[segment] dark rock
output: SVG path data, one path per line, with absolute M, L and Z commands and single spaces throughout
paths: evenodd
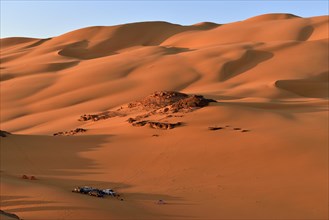
M 138 101 L 127 104 L 129 108 L 140 106 L 147 110 L 154 110 L 164 108 L 162 111 L 165 113 L 170 111 L 173 112 L 177 112 L 183 109 L 195 108 L 199 108 L 207 106 L 211 102 L 216 102 L 215 100 L 207 99 L 200 95 L 189 95 L 173 91 L 158 91 Z
M 147 121 L 137 121 L 131 124 L 134 126 L 137 127 L 145 126 L 147 123 Z
M 11 134 L 11 133 L 1 130 L 0 131 L 0 137 L 6 137 Z
M 30 180 L 36 180 L 38 179 L 34 176 L 32 176 L 31 175 Z
M 53 136 L 69 136 L 74 135 L 78 133 L 83 133 L 87 131 L 86 129 L 80 128 L 76 128 L 76 129 L 68 131 L 54 133 Z
M 131 123 L 130 124 L 136 121 L 137 120 L 133 118 L 129 118 L 127 121 L 129 122 L 127 123 Z
M 125 116 L 125 115 L 115 111 L 107 111 L 97 114 L 85 114 L 79 117 L 81 118 L 77 119 L 80 121 L 87 121 L 91 120 L 94 121 L 103 120 L 114 117 L 119 116 Z
M 15 214 L 9 213 L 2 210 L 0 210 L 0 219 L 2 219 L 1 215 L 2 216 L 5 216 L 10 218 L 13 219 L 18 220 L 22 220 Z
M 22 177 L 20 178 L 25 179 L 29 179 L 27 175 L 22 175 Z
M 147 123 L 149 124 L 151 128 L 158 129 L 172 129 L 176 127 L 181 125 L 181 122 L 173 123 L 157 122 L 151 122 Z
M 149 125 L 151 128 L 156 129 L 164 129 L 162 130 L 172 129 L 176 127 L 181 125 L 182 124 L 181 122 L 173 123 L 161 122 L 151 121 L 147 121 L 143 120 L 145 121 L 137 121 L 131 124 L 136 127 L 146 126 L 144 125 Z
M 225 129 L 223 127 L 219 127 L 215 126 L 217 127 L 208 127 L 208 130 L 218 130 Z
M 156 204 L 161 205 L 163 205 L 168 204 L 163 200 L 161 199 L 157 201 Z
M 183 93 L 172 91 L 158 91 L 138 101 L 133 102 L 128 104 L 128 108 L 133 108 L 138 107 L 138 110 L 142 109 L 150 112 L 145 114 L 136 116 L 135 118 L 129 118 L 127 123 L 131 123 L 134 126 L 145 126 L 147 123 L 151 128 L 160 129 L 172 129 L 182 124 L 180 123 L 173 123 L 150 121 L 144 119 L 153 115 L 164 114 L 168 115 L 167 118 L 172 117 L 183 117 L 176 115 L 170 115 L 173 113 L 181 112 L 186 113 L 194 110 L 200 108 L 207 106 L 211 102 L 216 102 L 215 100 L 207 99 L 200 95 L 188 95 Z
M 188 97 L 184 99 L 180 100 L 172 105 L 172 109 L 174 109 L 178 111 L 181 109 L 196 108 L 201 108 L 206 106 L 211 102 L 215 102 L 214 100 L 206 99 L 202 96 L 193 95 L 193 96 Z

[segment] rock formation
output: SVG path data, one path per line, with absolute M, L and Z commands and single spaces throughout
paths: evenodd
M 207 106 L 211 102 L 216 102 L 215 100 L 207 99 L 200 95 L 188 95 L 183 93 L 172 91 L 158 91 L 138 101 L 133 102 L 128 104 L 128 108 L 141 107 L 146 110 L 157 110 L 162 109 L 162 113 L 171 112 L 178 112 L 182 110 L 193 110 L 193 108 L 201 108 Z
M 157 91 L 140 100 L 129 103 L 114 111 L 108 111 L 97 114 L 85 114 L 80 117 L 79 121 L 88 121 L 90 120 L 95 121 L 107 119 L 118 116 L 123 117 L 132 114 L 140 113 L 136 117 L 130 118 L 126 121 L 136 127 L 148 125 L 152 128 L 157 129 L 171 129 L 181 125 L 181 122 L 172 122 L 174 117 L 183 117 L 184 113 L 190 112 L 206 106 L 211 102 L 216 102 L 215 100 L 207 99 L 200 95 L 190 95 L 173 91 Z M 79 132 L 72 131 L 54 133 L 54 135 L 72 135 Z M 166 119 L 170 119 L 170 123 Z M 159 116 L 163 118 L 159 119 Z M 166 121 L 161 121 L 165 119 Z
M 87 121 L 91 120 L 94 121 L 103 120 L 114 117 L 119 116 L 126 116 L 123 114 L 118 113 L 120 112 L 112 111 L 105 111 L 107 112 L 103 112 L 98 114 L 85 114 L 79 117 L 81 118 L 77 119 L 80 121 Z
M 1 130 L 0 131 L 0 137 L 6 137 L 11 134 L 11 133 Z
M 15 214 L 9 213 L 2 210 L 0 210 L 0 219 L 2 219 L 1 215 L 2 216 L 6 216 L 3 218 L 7 219 L 20 220 L 20 218 Z M 6 217 L 8 218 L 5 218 Z
M 158 91 L 138 101 L 132 102 L 128 104 L 128 108 L 133 109 L 135 108 L 141 110 L 148 111 L 147 113 L 139 115 L 134 118 L 129 118 L 128 122 L 134 126 L 138 127 L 141 126 L 145 126 L 147 123 L 151 128 L 160 129 L 171 129 L 181 125 L 181 122 L 166 122 L 155 120 L 144 120 L 152 116 L 167 115 L 162 119 L 167 119 L 175 117 L 182 117 L 182 115 L 177 115 L 174 113 L 187 113 L 200 108 L 207 106 L 211 102 L 216 102 L 215 100 L 207 99 L 200 95 L 188 95 L 183 93 L 172 91 Z
M 69 136 L 74 135 L 78 133 L 83 133 L 87 131 L 86 129 L 80 128 L 76 128 L 76 129 L 68 131 L 54 133 L 53 136 Z
M 164 122 L 154 121 L 148 121 L 144 120 L 140 121 L 134 120 L 136 119 L 129 118 L 128 121 L 130 123 L 134 126 L 136 127 L 140 127 L 143 126 L 148 125 L 152 128 L 157 129 L 164 129 L 162 130 L 172 129 L 178 126 L 182 125 L 182 123 L 181 122 L 173 123 Z

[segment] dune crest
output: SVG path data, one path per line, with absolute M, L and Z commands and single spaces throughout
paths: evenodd
M 293 14 L 274 13 L 270 13 L 272 14 L 266 14 L 253 17 L 246 19 L 246 21 L 253 21 L 258 22 L 262 21 L 275 20 L 287 19 L 302 18 Z

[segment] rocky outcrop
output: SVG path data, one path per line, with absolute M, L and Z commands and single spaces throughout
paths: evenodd
M 85 114 L 79 117 L 81 118 L 77 119 L 80 121 L 90 121 L 88 120 L 94 121 L 103 120 L 114 117 L 119 116 L 125 116 L 125 115 L 115 111 L 107 111 L 97 114 Z
M 79 121 L 98 121 L 118 116 L 121 117 L 129 115 L 135 115 L 127 120 L 127 122 L 136 127 L 139 127 L 149 125 L 149 127 L 156 129 L 171 129 L 181 125 L 181 122 L 172 122 L 175 117 L 183 117 L 184 114 L 204 107 L 208 105 L 212 102 L 216 102 L 215 100 L 207 99 L 200 95 L 190 95 L 173 91 L 157 91 L 140 100 L 129 103 L 128 105 L 122 106 L 116 110 L 103 112 L 98 114 L 85 114 L 80 117 Z M 73 131 L 66 132 L 59 132 L 54 134 L 55 136 L 60 135 L 73 135 L 78 132 Z
M 188 97 L 188 95 L 186 94 L 173 91 L 158 91 L 138 101 L 133 102 L 129 103 L 128 107 L 131 108 L 135 107 L 142 106 L 144 109 L 149 110 L 159 109 L 172 104 L 180 100 Z
M 146 126 L 144 125 L 149 125 L 151 128 L 156 129 L 161 129 L 163 130 L 172 129 L 176 127 L 181 125 L 182 124 L 181 122 L 173 123 L 164 122 L 150 121 L 143 120 L 141 121 L 137 121 L 134 119 L 130 118 L 129 120 L 128 118 L 128 122 L 132 124 L 133 126 L 137 127 Z
M 182 115 L 178 115 L 174 113 L 187 113 L 200 108 L 207 106 L 211 102 L 216 102 L 215 100 L 207 99 L 200 95 L 188 95 L 183 93 L 172 91 L 158 91 L 138 101 L 133 102 L 128 104 L 128 108 L 133 112 L 136 110 L 148 111 L 147 113 L 139 115 L 134 118 L 129 118 L 128 122 L 134 126 L 138 127 L 141 126 L 145 126 L 147 123 L 151 128 L 160 129 L 171 129 L 181 125 L 181 122 L 170 123 L 168 122 L 162 122 L 161 120 L 170 118 L 175 117 L 182 117 Z M 161 118 L 159 122 L 158 119 L 154 120 L 158 115 L 165 115 L 165 118 Z M 153 118 L 153 120 L 144 120 L 147 118 Z
M 172 111 L 177 112 L 181 110 L 182 109 L 201 108 L 206 106 L 211 102 L 215 102 L 215 101 L 210 99 L 206 99 L 202 96 L 198 95 L 193 95 L 186 98 L 180 100 L 174 103 L 170 106 Z
M 134 121 L 136 122 L 132 122 L 132 125 L 136 127 L 146 126 L 145 125 L 149 122 L 147 121 Z
M 0 210 L 0 219 L 3 219 L 2 216 L 5 216 L 4 219 L 8 219 L 19 220 L 21 219 L 15 214 L 9 213 L 2 210 Z
M 172 129 L 178 126 L 182 125 L 182 123 L 180 122 L 174 123 L 160 122 L 156 122 L 150 121 L 146 124 L 149 124 L 150 127 L 156 129 L 163 129 L 167 130 L 168 129 Z
M 138 101 L 134 102 L 128 104 L 128 108 L 141 107 L 146 110 L 157 110 L 161 109 L 161 113 L 178 112 L 182 110 L 192 110 L 196 108 L 201 108 L 207 106 L 211 102 L 216 102 L 215 100 L 207 99 L 200 95 L 188 95 L 183 93 L 172 91 L 158 91 Z
M 54 133 L 53 136 L 69 136 L 74 135 L 79 133 L 83 133 L 87 131 L 86 129 L 80 128 L 76 128 L 76 129 L 68 131 Z
M 11 133 L 1 130 L 0 131 L 0 137 L 6 137 L 11 134 Z

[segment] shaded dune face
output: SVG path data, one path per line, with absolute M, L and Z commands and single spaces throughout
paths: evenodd
M 275 86 L 279 87 L 278 88 L 286 90 L 303 97 L 318 98 L 328 99 L 329 94 L 328 93 L 329 89 L 328 84 L 328 72 L 325 72 L 318 74 L 315 76 L 307 78 L 290 80 L 279 80 L 275 82 Z M 323 92 L 326 91 L 328 92 Z
M 328 16 L 302 18 L 288 14 L 267 14 L 241 21 L 223 25 L 207 22 L 184 26 L 162 22 L 145 22 L 106 27 L 88 27 L 59 36 L 47 39 L 17 38 L 1 38 L 1 106 L 4 106 L 1 112 L 1 121 L 5 129 L 12 131 L 24 131 L 26 127 L 35 127 L 48 121 L 58 122 L 54 115 L 64 114 L 69 118 L 86 113 L 104 111 L 138 99 L 158 90 L 170 90 L 205 95 L 215 99 L 246 98 L 250 97 L 272 99 L 301 98 L 327 98 L 326 92 L 328 85 L 327 81 L 311 79 L 328 76 Z
M 234 60 L 229 61 L 224 64 L 220 73 L 219 78 L 220 81 L 224 81 L 237 76 L 238 75 L 243 73 L 250 69 L 254 68 L 255 67 L 262 62 L 263 62 L 273 57 L 273 53 L 268 52 L 264 51 L 250 50 L 244 50 L 242 56 Z

